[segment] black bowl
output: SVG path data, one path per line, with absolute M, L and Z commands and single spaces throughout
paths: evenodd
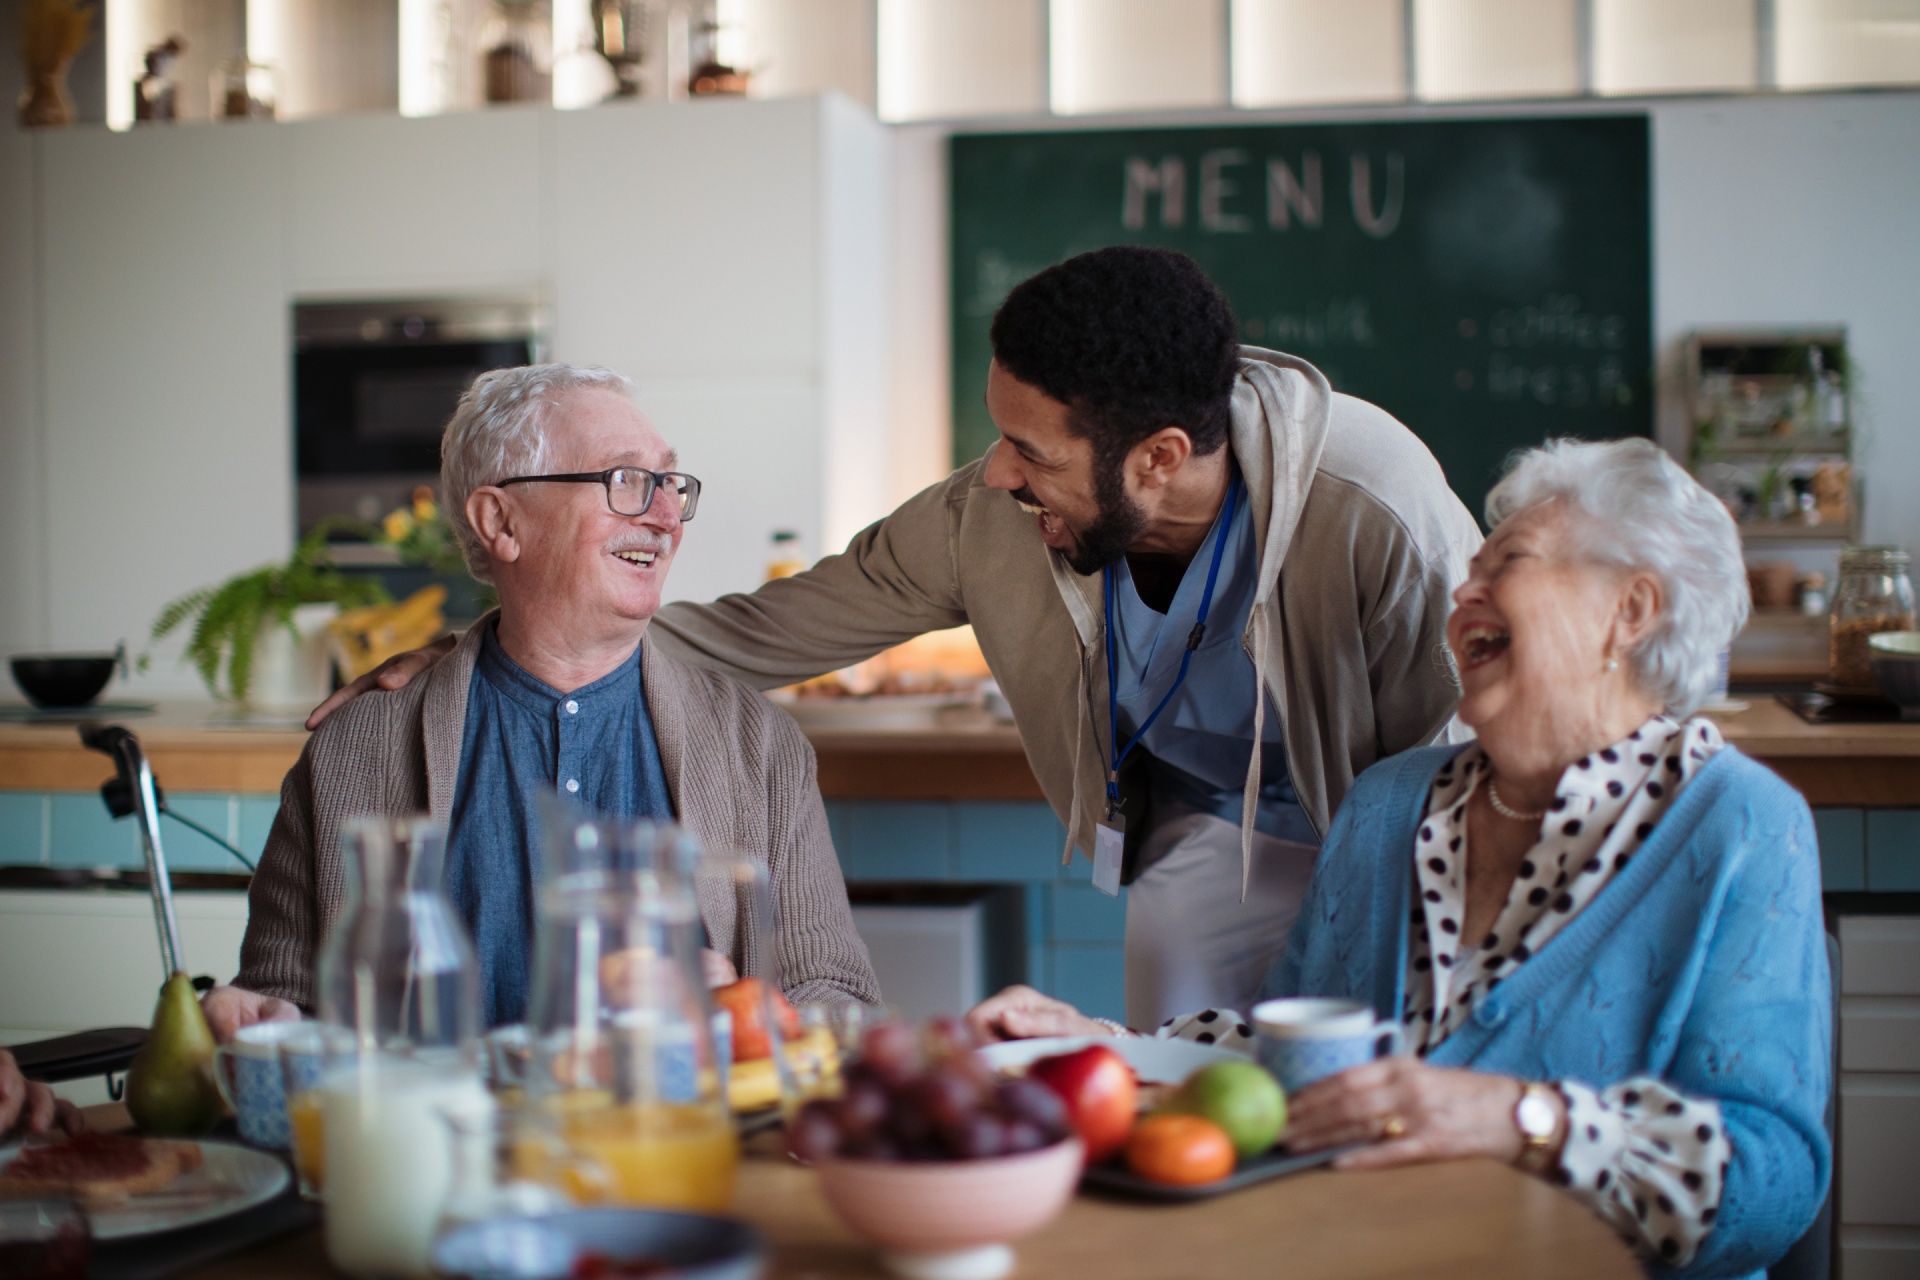
M 14 681 L 37 708 L 66 708 L 86 705 L 97 697 L 112 677 L 116 666 L 116 656 L 112 654 L 98 655 L 38 655 L 15 657 L 10 661 Z

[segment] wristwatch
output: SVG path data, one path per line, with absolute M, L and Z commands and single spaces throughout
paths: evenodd
M 1522 1092 L 1513 1112 L 1513 1121 L 1522 1138 L 1522 1150 L 1516 1162 L 1518 1166 L 1531 1172 L 1542 1172 L 1559 1130 L 1559 1112 L 1553 1102 L 1554 1089 L 1545 1083 L 1523 1082 Z

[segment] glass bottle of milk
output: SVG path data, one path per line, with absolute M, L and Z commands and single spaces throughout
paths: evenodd
M 343 1272 L 364 1277 L 429 1276 L 430 1249 L 454 1172 L 456 1151 L 447 1126 L 448 1115 L 483 1117 L 494 1107 L 481 1076 L 477 962 L 463 926 L 442 890 L 446 832 L 427 818 L 369 818 L 350 824 L 344 838 L 348 876 L 347 906 L 320 949 L 318 1002 L 321 1021 L 343 1029 L 343 1052 L 321 1082 L 327 1184 L 325 1236 L 329 1257 Z

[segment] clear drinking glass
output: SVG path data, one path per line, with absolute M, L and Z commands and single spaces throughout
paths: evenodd
M 701 929 L 691 873 L 696 847 L 685 833 L 668 826 L 611 822 L 549 810 L 529 1018 L 533 1054 L 527 1085 L 529 1116 L 558 1134 L 565 1148 L 607 1172 L 605 1188 L 567 1187 L 580 1199 L 719 1212 L 731 1203 L 739 1149 L 712 1032 L 713 1012 L 699 958 Z M 541 1147 L 528 1143 L 519 1172 L 536 1183 L 553 1180 Z
M 348 870 L 348 904 L 322 946 L 319 964 L 319 1017 L 341 1044 L 340 1057 L 320 1079 L 329 1256 L 337 1267 L 356 1276 L 426 1275 L 434 1233 L 453 1177 L 453 1156 L 444 1114 L 484 1115 L 494 1107 L 481 1079 L 477 968 L 471 945 L 442 888 L 445 833 L 426 818 L 371 818 L 350 823 L 343 839 Z
M 342 1029 L 315 1022 L 298 1023 L 276 1043 L 289 1122 L 290 1152 L 301 1196 L 311 1200 L 321 1200 L 324 1185 L 325 1145 L 323 1080 L 331 1070 L 351 1064 L 352 1038 Z
M 566 1149 L 550 1127 L 538 1123 L 525 1111 L 505 1108 L 486 1114 L 447 1113 L 443 1115 L 453 1155 L 453 1179 L 439 1219 L 441 1232 L 465 1222 L 487 1221 L 497 1217 L 540 1214 L 569 1209 L 605 1196 L 607 1176 L 598 1166 Z M 524 1175 L 528 1166 L 537 1166 L 546 1177 L 537 1182 Z

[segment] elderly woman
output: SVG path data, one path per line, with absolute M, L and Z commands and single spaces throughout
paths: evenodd
M 356 815 L 427 810 L 449 822 L 446 886 L 476 942 L 484 1020 L 494 1026 L 524 1017 L 530 974 L 537 795 L 558 791 L 602 813 L 679 822 L 708 844 L 761 860 L 771 872 L 781 980 L 794 1001 L 878 1001 L 878 986 L 852 918 L 817 786 L 813 750 L 791 719 L 739 682 L 682 666 L 653 651 L 646 634 L 701 488 L 632 400 L 629 380 L 608 370 L 555 364 L 505 369 L 479 376 L 460 402 L 443 438 L 442 495 L 474 576 L 497 587 L 501 608 L 470 630 L 448 660 L 405 689 L 362 697 L 316 732 L 283 784 L 280 809 L 250 891 L 250 911 L 236 984 L 210 992 L 204 1004 L 216 1035 L 312 1006 L 315 946 L 342 907 L 341 822 Z M 749 949 L 731 897 L 701 902 L 715 969 L 748 969 Z
M 1309 1086 L 1291 1100 L 1287 1145 L 1299 1152 L 1372 1141 L 1338 1161 L 1345 1169 L 1490 1155 L 1571 1189 L 1652 1261 L 1703 1276 L 1756 1273 L 1783 1254 L 1814 1218 L 1829 1179 L 1830 1145 L 1821 1120 L 1830 1085 L 1830 999 L 1811 814 L 1788 785 L 1723 742 L 1712 721 L 1693 715 L 1713 684 L 1717 658 L 1746 619 L 1747 605 L 1738 537 L 1725 510 L 1650 441 L 1558 442 L 1522 455 L 1488 499 L 1493 531 L 1456 595 L 1447 635 L 1463 685 L 1459 713 L 1478 741 L 1409 752 L 1374 766 L 1358 781 L 1331 829 L 1299 922 L 1267 983 L 1267 994 L 1350 997 L 1403 1024 L 1415 1056 L 1374 1061 Z M 1010 1036 L 1105 1030 L 1061 1003 L 1016 987 L 973 1011 L 977 1028 Z M 1175 1020 L 1159 1033 L 1247 1046 L 1245 1018 L 1210 1009 Z

